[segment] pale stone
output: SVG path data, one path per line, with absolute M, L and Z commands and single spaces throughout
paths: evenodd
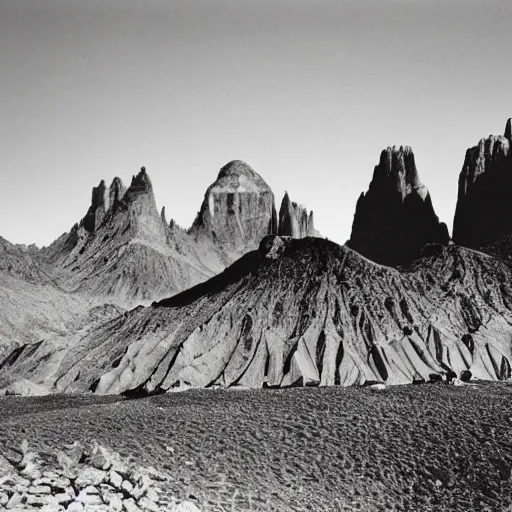
M 193 503 L 189 501 L 183 501 L 176 506 L 175 511 L 176 512 L 201 512 L 199 508 Z
M 104 471 L 91 467 L 85 467 L 79 471 L 76 479 L 75 484 L 78 488 L 86 487 L 89 485 L 98 485 L 107 479 L 107 475 Z
M 75 501 L 68 506 L 66 510 L 69 512 L 80 512 L 84 511 L 84 506 L 82 503 Z
M 30 487 L 29 486 L 28 493 L 31 494 L 50 494 L 52 489 L 48 486 L 44 485 L 34 485 Z
M 6 506 L 7 509 L 12 509 L 16 507 L 20 504 L 22 500 L 22 496 L 19 492 L 15 492 L 10 498 Z
M 126 480 L 123 480 L 121 487 L 124 490 L 129 493 L 131 493 L 133 489 L 133 485 L 130 481 Z
M 140 512 L 140 508 L 138 507 L 133 499 L 134 498 L 131 498 L 123 500 L 123 505 L 127 512 Z
M 146 497 L 142 497 L 138 502 L 139 507 L 143 509 L 144 510 L 151 512 L 157 512 L 160 510 L 158 505 L 153 501 Z
M 109 474 L 109 480 L 112 485 L 117 488 L 121 488 L 121 486 L 123 482 L 123 478 L 115 471 L 111 470 Z

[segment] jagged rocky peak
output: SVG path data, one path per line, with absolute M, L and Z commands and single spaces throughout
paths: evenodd
M 285 191 L 279 213 L 279 217 L 278 234 L 281 236 L 289 236 L 293 238 L 303 238 L 307 236 L 319 236 L 319 235 L 314 226 L 314 216 L 313 211 L 309 212 L 309 215 L 306 207 L 300 204 L 291 201 L 287 191 Z
M 123 183 L 121 179 L 117 177 L 115 177 L 110 186 L 109 192 L 110 206 L 114 207 L 121 202 L 126 192 L 126 188 Z
M 153 190 L 151 181 L 145 167 L 143 166 L 138 174 L 133 176 L 130 186 L 126 192 L 125 197 L 129 200 L 134 198 L 139 195 L 153 195 Z
M 215 182 L 207 190 L 201 208 L 190 230 L 195 236 L 202 235 L 209 237 L 229 251 L 238 250 L 243 252 L 257 248 L 260 241 L 265 235 L 275 233 L 277 229 L 277 219 L 273 192 L 263 178 L 244 162 L 239 160 L 234 160 L 222 167 Z
M 351 237 L 347 245 L 369 259 L 385 265 L 398 266 L 408 265 L 420 256 L 425 245 L 431 243 L 449 244 L 449 237 L 446 225 L 440 222 L 434 210 L 428 189 L 421 183 L 415 162 L 413 151 L 409 146 L 394 147 L 382 151 L 379 163 L 375 168 L 372 181 L 366 194 L 362 193 L 357 203 L 352 229 Z
M 453 240 L 457 244 L 476 249 L 480 249 L 492 244 L 512 233 L 512 153 L 510 149 L 512 142 L 512 120 L 508 119 L 504 136 L 494 135 L 481 139 L 477 145 L 467 150 L 463 166 L 459 177 L 458 196 L 453 228 Z
M 109 188 L 107 188 L 104 180 L 102 180 L 97 187 L 93 187 L 91 201 L 91 205 L 82 221 L 82 225 L 88 232 L 92 233 L 96 231 L 101 224 L 109 208 L 118 204 L 122 199 L 125 193 L 126 189 L 121 180 L 116 177 Z

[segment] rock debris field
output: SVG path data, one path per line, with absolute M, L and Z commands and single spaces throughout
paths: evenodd
M 443 383 L 387 387 L 383 389 L 335 387 L 237 391 L 231 390 L 192 390 L 140 399 L 88 395 L 31 397 L 4 397 L 0 399 L 0 450 L 1 458 L 0 506 L 15 510 L 106 510 L 233 511 L 374 511 L 431 512 L 506 511 L 512 506 L 512 388 L 511 384 L 478 382 L 455 387 Z
M 198 512 L 197 505 L 186 501 L 179 503 L 163 491 L 161 487 L 167 480 L 166 474 L 151 467 L 143 468 L 129 461 L 124 461 L 118 454 L 107 449 L 94 442 L 87 448 L 76 442 L 52 453 L 47 451 L 39 453 L 30 449 L 28 441 L 24 439 L 19 448 L 13 450 L 18 456 L 0 457 L 0 507 L 12 511 L 72 512 L 89 511 L 125 511 L 130 512 L 149 511 Z

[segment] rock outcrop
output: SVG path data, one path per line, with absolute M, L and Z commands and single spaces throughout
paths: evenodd
M 453 241 L 457 244 L 476 249 L 480 249 L 495 243 L 512 233 L 512 154 L 510 150 L 512 142 L 512 120 L 508 119 L 504 136 L 498 136 L 492 135 L 487 138 L 481 139 L 478 145 L 469 149 L 466 153 L 464 164 L 459 177 L 458 195 L 457 204 L 453 227 Z
M 279 222 L 277 234 L 281 236 L 289 236 L 293 238 L 303 238 L 308 236 L 317 237 L 320 235 L 314 226 L 314 220 L 313 211 L 308 212 L 305 206 L 291 201 L 287 192 L 286 191 L 281 204 L 279 215 Z
M 366 257 L 378 263 L 391 266 L 408 265 L 420 256 L 422 250 L 426 244 L 433 243 L 447 244 L 449 240 L 448 230 L 445 224 L 440 222 L 434 210 L 428 189 L 421 183 L 411 147 L 392 147 L 382 151 L 379 164 L 375 168 L 372 180 L 367 193 L 362 193 L 357 203 L 349 246 Z
M 220 252 L 225 262 L 232 262 L 247 252 L 256 248 L 263 237 L 277 232 L 277 219 L 273 192 L 264 180 L 249 165 L 239 160 L 234 160 L 222 167 L 215 182 L 207 190 L 201 208 L 189 232 L 196 239 L 204 238 L 212 240 Z

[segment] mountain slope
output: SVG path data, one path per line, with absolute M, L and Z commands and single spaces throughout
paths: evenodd
M 257 251 L 248 254 L 218 276 L 181 294 L 146 308 L 137 308 L 91 331 L 69 350 L 53 377 L 54 390 L 68 392 L 92 389 L 99 393 L 118 393 L 139 388 L 149 391 L 171 389 L 177 386 L 287 386 L 299 383 L 314 385 L 349 385 L 379 380 L 395 384 L 429 379 L 431 374 L 460 373 L 468 368 L 474 377 L 493 380 L 510 377 L 512 317 L 512 270 L 508 265 L 487 255 L 454 246 L 430 245 L 424 256 L 407 273 L 373 263 L 352 250 L 321 239 L 306 238 L 299 240 L 268 236 Z M 23 376 L 37 380 L 37 370 Z M 31 357 L 37 361 L 37 349 Z

